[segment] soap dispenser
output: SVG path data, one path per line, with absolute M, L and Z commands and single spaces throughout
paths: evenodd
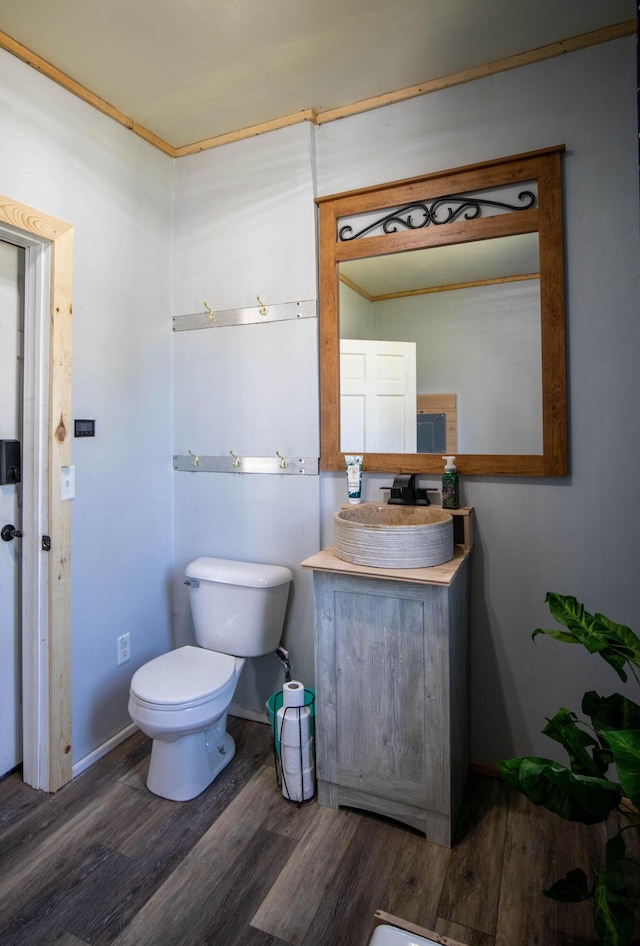
M 445 467 L 442 479 L 442 509 L 459 509 L 459 489 L 458 476 L 455 464 L 455 456 L 444 456 L 445 463 Z

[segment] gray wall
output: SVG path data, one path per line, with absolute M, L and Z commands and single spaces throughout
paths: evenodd
M 314 320 L 257 334 L 269 326 L 211 330 L 214 363 L 192 418 L 179 396 L 192 356 L 171 337 L 171 315 L 202 311 L 204 299 L 214 310 L 254 305 L 256 293 L 269 304 L 317 298 L 315 196 L 562 143 L 568 148 L 564 158 L 571 472 L 564 480 L 470 479 L 462 483 L 463 500 L 475 506 L 478 526 L 472 573 L 472 756 L 486 760 L 527 751 L 555 754 L 538 730 L 561 703 L 577 709 L 584 689 L 613 692 L 618 681 L 594 659 L 548 640 L 532 645 L 530 631 L 547 621 L 546 590 L 573 593 L 589 607 L 638 628 L 638 504 L 640 353 L 638 200 L 635 39 L 628 38 L 316 128 L 305 124 L 173 162 L 4 52 L 0 52 L 0 192 L 75 224 L 73 413 L 97 419 L 96 440 L 73 443 L 78 492 L 73 508 L 73 690 L 74 762 L 125 727 L 128 678 L 141 661 L 190 635 L 181 572 L 188 558 L 205 553 L 288 564 L 296 573 L 286 632 L 295 674 L 312 683 L 313 606 L 311 576 L 298 567 L 301 560 L 332 540 L 331 515 L 346 497 L 343 474 L 309 477 L 171 473 L 172 452 L 318 453 L 317 346 Z M 268 660 L 248 665 L 237 697 L 245 707 L 260 708 L 279 671 Z M 114 641 L 124 628 L 132 631 L 132 662 L 117 668 Z M 392 476 L 365 476 L 365 498 L 376 498 Z M 262 360 L 254 372 L 246 354 Z
M 171 161 L 154 149 L 4 51 L 0 51 L 0 193 L 74 225 L 72 416 L 96 419 L 96 438 L 72 441 L 72 461 L 76 468 L 76 497 L 72 503 L 72 762 L 77 763 L 129 723 L 127 701 L 131 669 L 170 646 L 169 581 L 172 574 L 172 487 L 170 417 L 171 406 L 170 279 Z M 116 638 L 126 630 L 131 633 L 131 662 L 117 666 Z
M 173 312 L 177 315 L 203 311 L 203 299 L 215 310 L 258 307 L 256 295 L 270 308 L 286 302 L 316 299 L 315 215 L 311 128 L 301 125 L 178 161 L 175 167 Z M 174 412 L 174 453 L 185 455 L 189 449 L 200 455 L 265 457 L 317 457 L 319 452 L 317 338 L 317 318 L 177 332 L 173 340 Z M 313 608 L 311 575 L 300 568 L 300 562 L 319 549 L 319 477 L 272 474 L 175 473 L 175 588 L 174 619 L 178 643 L 192 639 L 187 598 L 181 574 L 189 560 L 203 554 L 287 565 L 294 573 L 285 637 L 295 672 L 309 683 L 313 680 Z M 280 666 L 274 657 L 246 662 L 234 701 L 252 711 L 263 713 L 266 698 L 281 684 Z
M 462 484 L 463 500 L 476 508 L 478 531 L 473 563 L 471 618 L 472 756 L 484 760 L 527 751 L 557 757 L 553 743 L 538 734 L 546 718 L 562 704 L 579 711 L 582 692 L 594 688 L 607 695 L 618 688 L 618 678 L 595 658 L 547 639 L 531 644 L 532 629 L 550 624 L 544 598 L 547 590 L 576 595 L 589 608 L 637 629 L 640 625 L 638 510 L 639 487 L 635 474 L 640 458 L 640 374 L 635 367 L 640 349 L 639 280 L 640 269 L 635 42 L 632 37 L 496 76 L 342 122 L 322 126 L 317 137 L 318 190 L 323 194 L 561 143 L 565 143 L 564 178 L 568 340 L 570 476 L 558 481 L 470 478 Z M 331 541 L 330 512 L 345 495 L 341 476 L 323 480 L 323 542 Z M 378 485 L 390 479 L 368 477 L 367 498 L 378 498 Z
M 620 503 L 611 481 L 621 467 L 632 472 L 640 458 L 636 407 L 640 385 L 633 363 L 638 351 L 638 204 L 635 95 L 635 42 L 627 39 L 312 129 L 290 129 L 178 163 L 174 233 L 182 253 L 198 255 L 225 230 L 225 217 L 194 199 L 200 188 L 205 196 L 216 172 L 225 181 L 224 202 L 231 224 L 231 238 L 245 238 L 234 229 L 232 218 L 251 219 L 245 276 L 262 267 L 271 274 L 271 301 L 307 298 L 313 286 L 300 284 L 299 255 L 313 255 L 314 228 L 308 212 L 314 178 L 317 196 L 564 142 L 567 150 L 564 161 L 571 460 L 571 475 L 563 480 L 470 479 L 462 484 L 464 501 L 475 506 L 478 532 L 473 560 L 472 623 L 472 756 L 487 760 L 525 750 L 554 755 L 554 747 L 538 733 L 547 717 L 563 704 L 579 709 L 582 692 L 590 687 L 611 693 L 617 684 L 611 673 L 585 654 L 544 639 L 534 646 L 530 632 L 549 621 L 544 599 L 547 590 L 577 595 L 590 608 L 637 627 L 639 610 L 634 578 L 639 558 L 629 513 L 639 489 L 627 476 L 625 503 Z M 232 548 L 243 557 L 265 556 L 267 547 L 256 544 L 246 525 L 252 506 L 233 501 L 240 488 L 231 476 L 220 476 L 216 488 L 216 548 Z M 178 563 L 197 550 L 201 529 L 195 503 L 188 519 L 183 494 L 194 492 L 202 476 L 179 483 L 176 528 Z M 345 498 L 344 475 L 335 473 L 320 477 L 321 546 L 332 542 L 332 514 Z M 296 674 L 312 683 L 310 625 L 293 614 L 287 632 Z M 250 304 L 255 283 L 230 273 L 229 305 Z M 270 543 L 278 559 L 296 567 L 294 543 L 275 530 Z M 190 306 L 209 293 L 204 266 L 197 278 L 178 278 L 179 293 L 198 287 Z M 296 517 L 313 543 L 316 502 L 297 506 Z M 290 483 L 283 492 L 265 476 L 263 488 L 275 512 L 292 492 Z M 264 406 L 285 405 L 293 393 L 282 376 Z M 380 498 L 379 485 L 391 483 L 391 476 L 366 476 L 366 498 Z M 310 612 L 308 578 L 296 574 L 296 592 Z M 250 161 L 257 175 L 235 180 L 234 169 Z M 305 176 L 308 185 L 306 206 L 294 204 Z M 232 367 L 219 377 L 223 390 L 232 390 Z M 276 178 L 282 164 L 285 169 L 279 190 Z M 256 400 L 245 388 L 248 410 Z M 272 225 L 277 226 L 277 238 L 266 238 Z

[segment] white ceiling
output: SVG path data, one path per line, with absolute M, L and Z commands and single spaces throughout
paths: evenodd
M 318 113 L 411 87 L 637 17 L 636 0 L 335 0 L 0 0 L 0 30 L 30 50 L 171 146 L 177 148 L 312 109 Z

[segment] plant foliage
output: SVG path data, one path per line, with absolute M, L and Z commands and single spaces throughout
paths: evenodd
M 498 762 L 499 771 L 510 786 L 564 819 L 589 824 L 606 821 L 613 810 L 623 810 L 627 798 L 635 810 L 635 817 L 607 842 L 604 866 L 590 882 L 582 868 L 575 868 L 543 893 L 563 903 L 593 899 L 594 924 L 602 946 L 632 946 L 634 931 L 634 916 L 627 882 L 630 865 L 626 855 L 624 831 L 640 828 L 637 812 L 640 807 L 640 706 L 618 692 L 603 698 L 593 690 L 583 696 L 582 711 L 590 722 L 586 723 L 570 710 L 562 707 L 541 731 L 563 747 L 568 756 L 569 767 L 548 759 L 529 757 Z M 552 615 L 567 630 L 538 628 L 532 633 L 533 640 L 541 633 L 563 643 L 582 644 L 591 654 L 597 654 L 613 668 L 621 680 L 627 682 L 629 674 L 640 684 L 640 638 L 628 627 L 618 624 L 601 614 L 590 615 L 574 597 L 548 593 L 545 599 Z M 615 766 L 616 779 L 607 778 L 610 766 Z

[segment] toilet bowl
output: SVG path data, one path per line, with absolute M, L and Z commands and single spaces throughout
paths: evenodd
M 128 709 L 133 722 L 153 740 L 147 786 L 153 793 L 175 801 L 187 801 L 204 791 L 235 755 L 235 741 L 226 730 L 227 712 L 246 658 L 274 651 L 280 640 L 291 578 L 291 571 L 283 566 L 263 565 L 203 557 L 192 562 L 185 571 L 198 646 L 187 645 L 154 658 L 135 672 L 131 681 Z
M 226 716 L 244 660 L 191 646 L 185 646 L 151 660 L 135 673 L 130 687 L 129 714 L 140 729 L 153 739 L 147 786 L 155 794 L 178 801 L 188 800 L 201 793 L 232 759 L 235 753 L 235 741 L 226 731 Z

